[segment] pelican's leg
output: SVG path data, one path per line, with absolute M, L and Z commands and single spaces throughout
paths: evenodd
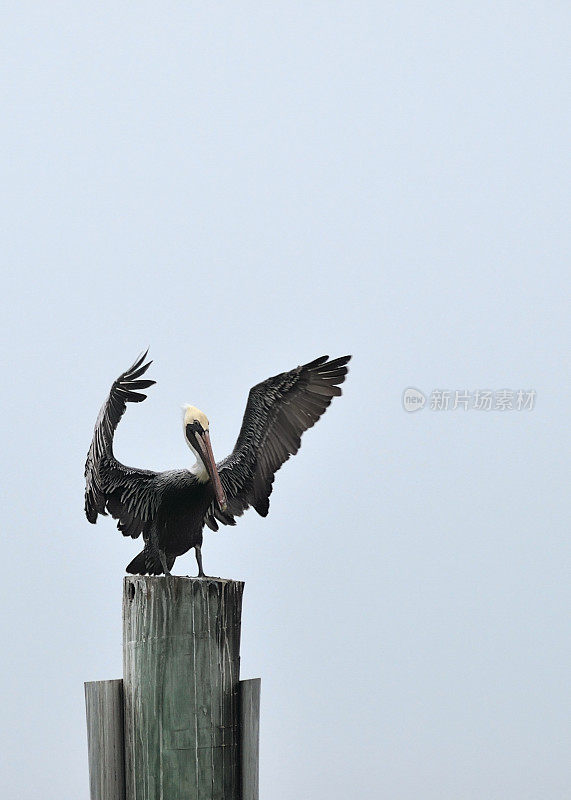
M 170 576 L 171 574 L 167 564 L 167 560 L 165 552 L 163 550 L 159 550 L 159 556 L 162 568 L 165 575 Z
M 201 545 L 197 545 L 195 548 L 195 553 L 199 571 L 197 577 L 206 577 L 203 570 L 201 551 Z

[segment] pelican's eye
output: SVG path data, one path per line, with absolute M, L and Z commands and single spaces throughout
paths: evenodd
M 193 434 L 198 434 L 202 435 L 204 433 L 204 429 L 202 425 L 198 420 L 194 420 L 193 422 L 186 425 L 186 432 L 188 439 Z

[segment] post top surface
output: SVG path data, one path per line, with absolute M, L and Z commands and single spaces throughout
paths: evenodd
M 173 575 L 169 576 L 161 575 L 126 575 L 124 578 L 124 584 L 127 585 L 135 581 L 140 582 L 144 582 L 150 584 L 164 585 L 176 583 L 192 583 L 204 585 L 213 583 L 216 584 L 239 584 L 243 585 L 243 581 L 239 581 L 232 579 L 211 576 L 201 577 L 185 576 Z

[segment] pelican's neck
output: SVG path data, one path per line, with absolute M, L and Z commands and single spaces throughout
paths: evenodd
M 191 444 L 185 436 L 186 443 L 193 453 L 196 459 L 196 463 L 189 470 L 197 479 L 201 483 L 205 483 L 209 480 L 209 476 L 205 466 L 199 453 Z

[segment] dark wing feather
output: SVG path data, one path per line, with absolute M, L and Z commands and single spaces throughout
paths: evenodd
M 158 500 L 155 487 L 156 472 L 126 467 L 115 459 L 113 453 L 113 439 L 116 428 L 126 409 L 127 402 L 142 402 L 147 397 L 139 391 L 152 386 L 156 381 L 140 379 L 152 362 L 144 363 L 147 355 L 147 350 L 136 362 L 113 383 L 108 397 L 101 409 L 96 422 L 92 441 L 87 457 L 85 468 L 86 487 L 85 496 L 85 513 L 90 523 L 95 523 L 99 514 L 105 515 L 109 512 L 118 522 L 118 528 L 127 536 L 137 537 L 154 514 Z
M 267 515 L 275 473 L 289 457 L 298 451 L 302 434 L 316 422 L 330 404 L 333 397 L 341 394 L 340 384 L 344 381 L 350 356 L 345 356 L 329 361 L 326 355 L 307 364 L 264 381 L 251 389 L 240 432 L 232 454 L 218 464 L 221 481 L 227 496 L 227 510 L 223 513 L 213 501 L 205 518 L 206 524 L 214 530 L 218 529 L 218 522 L 231 525 L 235 523 L 234 517 L 242 514 L 251 505 L 262 517 Z

